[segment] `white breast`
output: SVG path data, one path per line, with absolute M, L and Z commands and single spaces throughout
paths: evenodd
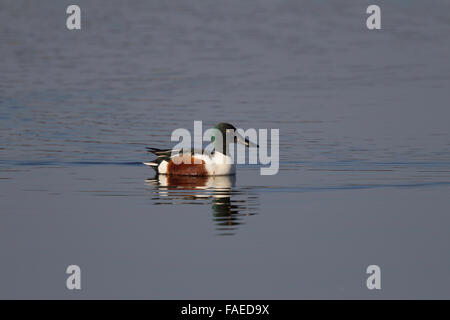
M 235 175 L 235 166 L 233 162 L 231 157 L 216 151 L 212 156 L 206 155 L 194 155 L 201 159 L 205 162 L 206 169 L 209 175 Z

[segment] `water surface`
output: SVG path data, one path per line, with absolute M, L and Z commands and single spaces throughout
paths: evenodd
M 65 27 L 65 10 L 70 1 L 4 1 L 0 2 L 0 208 L 1 298 L 386 298 L 449 298 L 449 269 L 450 120 L 449 1 L 376 1 L 382 8 L 382 30 L 372 32 L 365 29 L 365 8 L 374 1 L 196 1 L 190 4 L 183 1 L 77 1 L 82 10 L 82 31 L 68 31 Z M 274 176 L 260 176 L 258 166 L 238 166 L 236 177 L 168 181 L 140 163 L 150 159 L 144 147 L 171 147 L 170 132 L 181 127 L 193 130 L 193 120 L 202 120 L 205 128 L 224 120 L 242 128 L 278 128 L 280 132 L 280 172 Z M 382 291 L 370 291 L 365 287 L 366 267 L 372 263 L 382 266 Z M 82 291 L 67 291 L 65 267 L 74 263 L 82 268 Z

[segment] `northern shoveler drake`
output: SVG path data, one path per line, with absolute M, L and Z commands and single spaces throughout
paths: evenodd
M 151 162 L 144 162 L 144 164 L 152 167 L 158 174 L 171 175 L 198 176 L 235 175 L 235 167 L 234 162 L 228 152 L 228 146 L 224 143 L 225 137 L 231 133 L 234 137 L 234 143 L 240 143 L 248 147 L 260 147 L 255 143 L 251 142 L 236 132 L 236 128 L 232 125 L 227 123 L 220 123 L 214 127 L 222 134 L 223 139 L 216 139 L 214 135 L 211 140 L 215 149 L 208 153 L 203 152 L 204 150 L 199 151 L 193 150 L 183 150 L 184 153 L 180 153 L 181 150 L 148 148 L 148 151 L 156 155 L 157 159 Z

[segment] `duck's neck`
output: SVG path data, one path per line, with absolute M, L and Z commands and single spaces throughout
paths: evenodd
M 229 156 L 229 149 L 226 143 L 220 143 L 217 141 L 215 141 L 214 144 L 214 152 L 218 152 L 224 155 Z

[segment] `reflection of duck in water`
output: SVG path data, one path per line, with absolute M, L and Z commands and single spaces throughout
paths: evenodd
M 212 200 L 212 205 L 214 220 L 216 224 L 216 229 L 223 235 L 233 235 L 237 225 L 243 224 L 243 216 L 255 215 L 256 211 L 256 197 L 249 194 L 249 190 L 233 190 L 235 183 L 235 176 L 197 176 L 165 175 L 157 175 L 155 178 L 146 180 L 148 184 L 155 185 L 157 195 L 155 204 L 159 205 L 166 204 L 209 204 L 210 202 L 201 200 Z

